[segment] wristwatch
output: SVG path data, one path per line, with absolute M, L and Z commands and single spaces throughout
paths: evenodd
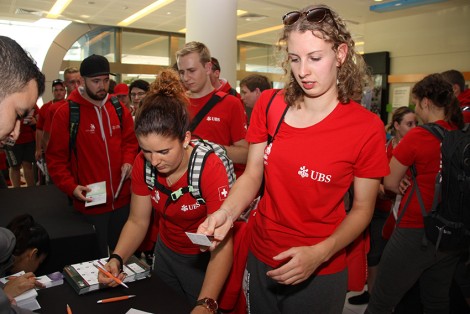
M 203 306 L 207 308 L 210 312 L 215 313 L 216 313 L 218 308 L 218 304 L 216 300 L 209 298 L 206 297 L 197 301 L 196 306 Z

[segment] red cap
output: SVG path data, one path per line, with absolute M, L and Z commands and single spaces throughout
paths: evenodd
M 121 84 L 117 84 L 114 89 L 114 94 L 117 95 L 128 95 L 129 91 L 127 84 L 123 83 L 119 83 Z

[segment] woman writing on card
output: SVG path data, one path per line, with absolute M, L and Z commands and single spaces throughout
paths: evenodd
M 209 252 L 201 252 L 199 247 L 190 241 L 185 232 L 195 232 L 199 224 L 210 214 L 219 208 L 224 198 L 224 193 L 220 193 L 223 187 L 228 188 L 227 174 L 221 160 L 214 154 L 209 155 L 202 170 L 200 189 L 206 204 L 201 204 L 189 193 L 185 193 L 174 201 L 166 194 L 154 186 L 149 187 L 145 173 L 145 160 L 150 162 L 156 174 L 155 178 L 165 190 L 175 191 L 188 186 L 188 165 L 193 148 L 190 140 L 188 107 L 189 102 L 176 72 L 168 69 L 159 74 L 136 114 L 135 121 L 135 131 L 141 150 L 134 163 L 132 177 L 132 198 L 130 215 L 121 233 L 119 241 L 105 268 L 122 279 L 125 274 L 119 272 L 122 268 L 122 264 L 139 246 L 147 231 L 153 208 L 159 219 L 159 236 L 156 243 L 154 267 L 157 275 L 175 290 L 186 296 L 189 302 L 195 306 L 192 313 L 206 313 L 216 307 L 216 301 L 230 269 L 232 260 L 232 240 L 229 235 L 216 250 Z M 113 286 L 118 285 L 107 277 L 100 274 L 99 281 Z

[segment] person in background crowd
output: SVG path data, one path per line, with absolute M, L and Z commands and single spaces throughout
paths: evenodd
M 257 74 L 253 74 L 243 78 L 240 82 L 240 90 L 241 98 L 245 106 L 245 110 L 247 114 L 248 125 L 250 120 L 252 111 L 254 106 L 261 94 L 261 92 L 272 87 L 269 79 L 265 76 Z
M 21 117 L 25 116 L 34 107 L 39 96 L 44 92 L 45 86 L 45 75 L 40 71 L 35 62 L 17 42 L 10 38 L 5 36 L 0 36 L 0 148 L 13 143 L 19 137 L 20 121 Z M 11 253 L 15 247 L 14 236 L 12 232 L 5 228 L 0 228 L 0 276 L 2 275 L 5 264 L 9 264 Z M 33 312 L 19 308 L 14 305 L 11 305 L 12 297 L 5 294 L 4 290 L 0 288 L 0 312 L 7 314 L 28 314 Z
M 80 67 L 81 86 L 69 95 L 68 100 L 78 104 L 79 122 L 74 143 L 70 148 L 71 134 L 69 130 L 71 106 L 67 105 L 60 106 L 54 116 L 51 128 L 51 135 L 46 154 L 46 158 L 50 175 L 57 187 L 73 199 L 74 208 L 85 216 L 87 220 L 94 225 L 97 235 L 100 256 L 108 256 L 108 250 L 113 251 L 117 242 L 122 228 L 128 217 L 130 198 L 130 180 L 127 180 L 132 170 L 132 164 L 137 153 L 138 146 L 133 127 L 133 118 L 125 106 L 120 107 L 122 114 L 120 118 L 118 112 L 109 99 L 108 89 L 110 70 L 109 62 L 105 57 L 98 55 L 91 55 L 83 60 Z M 104 182 L 106 194 L 106 202 L 87 206 L 93 199 L 85 195 L 92 190 L 88 185 Z M 120 193 L 117 189 L 122 179 L 123 184 Z
M 176 72 L 168 69 L 160 73 L 136 114 L 135 121 L 135 130 L 141 149 L 134 163 L 132 177 L 132 199 L 130 216 L 122 231 L 116 250 L 105 267 L 112 273 L 124 278 L 121 262 L 127 260 L 137 248 L 144 237 L 154 209 L 159 217 L 159 234 L 155 251 L 154 267 L 156 275 L 176 291 L 185 296 L 194 307 L 192 314 L 213 312 L 207 307 L 209 302 L 215 305 L 232 263 L 232 239 L 228 236 L 215 251 L 209 252 L 201 252 L 198 246 L 192 243 L 184 232 L 195 232 L 199 224 L 209 215 L 219 208 L 226 194 L 220 191 L 229 189 L 226 171 L 222 161 L 214 154 L 208 155 L 201 174 L 201 192 L 205 203 L 200 205 L 190 193 L 185 193 L 173 202 L 169 195 L 162 192 L 163 188 L 172 191 L 188 186 L 188 167 L 193 150 L 189 129 L 190 119 L 187 108 L 189 101 Z M 155 179 L 164 187 L 158 190 L 156 186 L 150 191 L 146 181 L 144 166 L 147 159 L 156 170 Z M 116 283 L 105 276 L 99 275 L 99 281 L 115 287 Z
M 243 105 L 239 99 L 231 95 L 225 95 L 206 115 L 196 127 L 193 132 L 193 136 L 208 140 L 224 146 L 227 152 L 228 157 L 232 159 L 237 177 L 243 173 L 247 158 L 248 150 L 248 144 L 245 140 L 246 130 L 246 114 L 244 111 Z M 190 102 L 189 111 L 192 119 L 198 114 L 218 91 L 213 87 L 210 79 L 210 75 L 213 64 L 211 60 L 209 49 L 202 43 L 193 41 L 186 44 L 181 50 L 177 51 L 176 56 L 180 78 L 190 97 Z
M 465 79 L 463 75 L 460 71 L 454 70 L 449 70 L 441 73 L 445 79 L 451 83 L 455 95 L 459 101 L 463 114 L 465 123 L 470 123 L 470 89 L 465 87 Z
M 424 313 L 449 313 L 449 290 L 457 262 L 459 258 L 459 252 L 436 250 L 436 246 L 430 241 L 423 245 L 423 240 L 425 236 L 422 211 L 415 189 L 419 189 L 424 207 L 428 212 L 431 208 L 434 196 L 435 179 L 440 167 L 440 141 L 431 133 L 423 128 L 418 127 L 409 131 L 395 148 L 390 163 L 391 174 L 384 178 L 385 189 L 404 196 L 398 212 L 399 218 L 405 204 L 408 204 L 406 210 L 393 232 L 385 248 L 381 258 L 374 286 L 366 313 L 372 314 L 381 313 L 391 313 L 402 297 L 415 283 L 419 281 L 420 295 Z M 440 74 L 430 74 L 414 85 L 412 92 L 412 100 L 415 105 L 416 113 L 424 123 L 436 123 L 448 130 L 453 130 L 463 127 L 463 117 L 450 83 Z M 404 179 L 411 165 L 415 165 L 417 186 L 410 188 L 414 183 Z
M 210 75 L 210 80 L 212 85 L 215 89 L 219 91 L 219 90 L 236 97 L 240 98 L 240 94 L 233 88 L 231 86 L 227 80 L 220 77 L 221 68 L 218 59 L 211 57 L 211 63 L 212 63 Z
M 345 254 L 345 248 L 363 232 L 370 222 L 381 178 L 389 173 L 385 148 L 384 126 L 380 118 L 353 100 L 361 98 L 363 87 L 371 81 L 363 59 L 355 50 L 354 42 L 344 20 L 327 6 L 317 5 L 286 13 L 283 18 L 284 28 L 278 45 L 286 54 L 283 64 L 287 79 L 285 88 L 276 94 L 271 105 L 279 115 L 274 122 L 266 117 L 266 106 L 276 90 L 264 91 L 253 111 L 246 140 L 250 143 L 247 167 L 244 173 L 236 182 L 220 209 L 211 215 L 198 227 L 198 233 L 216 236 L 210 249 L 216 248 L 219 241 L 224 239 L 234 221 L 258 193 L 264 176 L 264 189 L 250 230 L 249 252 L 244 281 L 248 313 L 342 313 L 348 284 Z M 352 208 L 347 216 L 343 199 L 352 182 L 354 189 Z M 272 132 L 281 121 L 277 134 Z M 275 136 L 268 145 L 268 135 Z
M 28 214 L 23 214 L 15 217 L 6 227 L 14 233 L 16 240 L 16 244 L 13 252 L 14 262 L 9 271 L 12 274 L 22 271 L 29 272 L 35 272 L 46 258 L 50 251 L 50 242 L 49 235 L 45 228 L 34 220 L 32 216 Z
M 44 139 L 44 126 L 47 115 L 51 105 L 55 103 L 63 101 L 65 99 L 66 93 L 65 83 L 60 79 L 57 79 L 52 82 L 52 87 L 53 99 L 45 104 L 39 109 L 38 114 L 38 118 L 36 126 L 36 146 L 35 157 L 37 161 L 43 161 L 44 172 L 40 172 L 38 182 L 47 184 L 50 181 L 45 163 L 45 158 L 44 153 L 46 150 L 47 143 Z
M 121 83 L 117 84 L 114 90 L 114 93 L 121 103 L 127 107 L 131 113 L 132 114 L 134 114 L 134 108 L 130 105 L 129 90 L 128 85 L 124 83 Z
M 45 114 L 43 129 L 43 138 L 44 146 L 47 151 L 47 145 L 49 140 L 51 128 L 52 120 L 57 109 L 65 103 L 65 101 L 59 101 L 50 105 L 49 108 Z M 78 87 L 80 86 L 80 74 L 78 68 L 74 67 L 69 67 L 64 70 L 64 82 L 66 89 L 67 93 L 67 97 Z
M 39 109 L 38 116 L 38 120 L 36 126 L 36 160 L 43 158 L 43 154 L 45 151 L 45 143 L 43 140 L 43 133 L 44 125 L 46 118 L 46 116 L 50 106 L 55 103 L 59 102 L 65 99 L 66 93 L 65 83 L 61 79 L 57 79 L 52 82 L 52 87 L 53 99 L 45 104 Z
M 375 280 L 380 259 L 388 239 L 383 238 L 382 232 L 387 219 L 394 203 L 395 194 L 385 191 L 383 184 L 381 184 L 375 205 L 374 215 L 369 226 L 370 242 L 370 249 L 367 256 L 367 289 L 362 294 L 348 298 L 349 303 L 355 305 L 368 303 L 370 297 L 370 293 L 372 293 Z M 386 130 L 392 135 L 386 146 L 387 157 L 389 161 L 392 157 L 393 150 L 408 131 L 417 126 L 418 122 L 414 111 L 408 107 L 401 107 L 394 110 L 391 121 Z M 399 202 L 401 198 L 400 196 L 396 201 Z M 392 219 L 393 225 L 396 219 Z
M 149 90 L 149 84 L 148 82 L 144 80 L 139 79 L 132 82 L 129 87 L 129 94 L 131 102 L 131 106 L 134 108 L 133 112 L 135 113 L 136 111 L 139 107 L 146 94 Z

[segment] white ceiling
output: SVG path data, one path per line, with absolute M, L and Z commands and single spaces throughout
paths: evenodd
M 378 3 L 371 0 L 324 0 L 320 2 L 330 6 L 342 16 L 347 21 L 356 41 L 362 41 L 363 29 L 365 23 L 434 11 L 449 10 L 468 4 L 468 0 L 450 0 L 434 4 L 430 4 L 387 13 L 376 13 L 369 10 L 370 6 Z M 73 0 L 59 18 L 85 23 L 114 26 L 121 21 L 155 1 L 156 0 Z M 280 25 L 282 15 L 290 11 L 302 8 L 315 2 L 311 0 L 238 0 L 238 9 L 246 11 L 251 14 L 257 14 L 267 16 L 263 19 L 256 21 L 247 21 L 239 16 L 238 20 L 237 33 L 239 35 L 257 30 Z M 173 32 L 177 32 L 185 28 L 185 14 L 186 0 L 175 0 L 174 2 L 152 13 L 130 25 L 129 28 L 146 29 Z M 54 4 L 56 0 L 0 0 L 0 19 L 30 21 L 45 17 Z M 272 44 L 277 40 L 278 30 L 259 35 L 243 38 L 243 41 Z M 18 9 L 23 9 L 22 13 L 18 13 Z M 219 0 L 222 5 L 224 1 L 232 0 Z

